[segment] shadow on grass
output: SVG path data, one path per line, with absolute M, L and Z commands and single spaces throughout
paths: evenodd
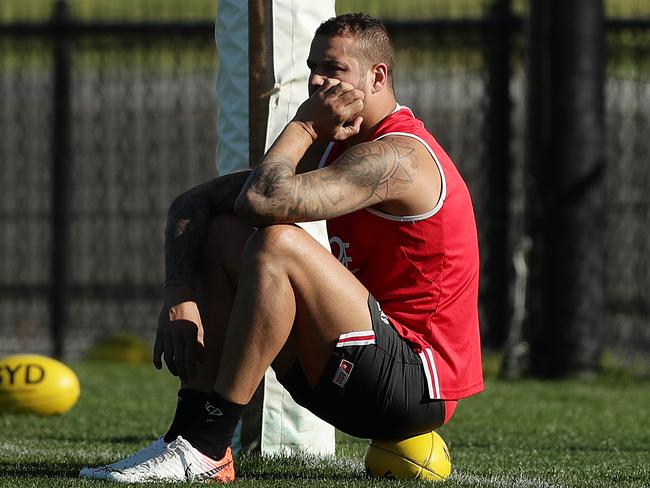
M 53 435 L 37 435 L 30 436 L 34 439 L 49 441 L 60 442 L 91 443 L 129 444 L 138 445 L 154 441 L 156 439 L 152 436 L 138 435 L 110 436 L 111 435 L 98 436 L 74 435 L 74 433 L 69 434 Z
M 29 478 L 50 478 L 54 477 L 61 478 L 78 478 L 79 470 L 82 468 L 75 463 L 63 461 L 59 462 L 44 462 L 40 461 L 22 462 L 10 462 L 2 461 L 0 464 L 0 471 L 4 477 Z
M 265 481 L 282 480 L 289 481 L 293 480 L 312 481 L 318 481 L 323 480 L 355 482 L 368 481 L 372 478 L 363 471 L 357 473 L 347 472 L 329 472 L 325 473 L 321 470 L 305 470 L 293 472 L 286 470 L 279 472 L 275 470 L 251 472 L 242 468 L 236 472 L 237 479 L 252 481 L 254 480 Z
M 528 446 L 524 445 L 515 445 L 511 446 L 512 450 L 522 450 L 533 449 L 537 451 L 551 451 L 555 452 L 559 451 L 576 452 L 592 452 L 596 453 L 601 452 L 611 452 L 614 450 L 617 452 L 628 452 L 633 453 L 646 452 L 650 452 L 650 446 L 630 446 L 610 445 L 606 444 L 600 445 L 595 445 L 565 444 L 558 443 L 554 444 L 544 445 L 537 444 Z M 459 449 L 477 449 L 490 450 L 503 447 L 489 442 L 455 442 L 453 445 L 454 450 Z
M 307 458 L 286 457 L 278 458 L 264 458 L 249 456 L 244 456 L 236 461 L 237 478 L 251 481 L 258 480 L 262 481 L 285 480 L 327 480 L 352 482 L 365 481 L 369 479 L 365 473 L 362 463 L 349 460 L 322 460 Z M 30 461 L 26 462 L 14 462 L 0 461 L 0 472 L 8 478 L 62 478 L 77 479 L 81 468 L 85 465 L 67 461 L 53 462 Z
M 321 458 L 310 456 L 282 456 L 264 457 L 248 455 L 241 455 L 236 458 L 235 465 L 238 476 L 242 479 L 253 480 L 319 480 L 326 479 L 330 480 L 355 482 L 369 479 L 366 474 L 364 465 L 361 459 L 347 458 Z

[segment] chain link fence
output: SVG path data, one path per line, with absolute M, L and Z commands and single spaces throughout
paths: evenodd
M 607 163 L 606 186 L 605 273 L 605 304 L 608 315 L 605 341 L 616 355 L 630 366 L 647 363 L 650 346 L 650 166 L 650 76 L 650 22 L 630 22 L 619 22 L 607 37 L 608 68 L 605 86 L 606 106 Z
M 192 26 L 174 25 L 150 23 L 112 33 L 116 26 L 86 26 L 70 16 L 66 30 L 58 35 L 51 26 L 32 24 L 0 38 L 0 152 L 4 192 L 0 196 L 0 351 L 62 352 L 73 356 L 81 353 L 97 340 L 119 331 L 132 331 L 149 340 L 154 329 L 162 292 L 162 232 L 169 203 L 180 192 L 213 176 L 216 126 L 214 91 L 217 61 L 210 21 Z M 63 149 L 65 176 L 54 171 Z M 69 149 L 61 148 L 61 138 L 69 138 Z M 53 321 L 65 317 L 61 328 L 54 328 Z M 69 107 L 60 107 L 61 89 Z M 63 219 L 57 219 L 56 207 L 63 207 Z M 53 313 L 60 305 L 65 307 L 63 316 Z M 108 9 L 107 17 L 118 14 Z
M 162 235 L 168 204 L 177 193 L 215 175 L 216 109 L 214 90 L 217 61 L 213 38 L 214 2 L 172 2 L 98 2 L 70 1 L 71 14 L 65 31 L 55 30 L 49 20 L 54 2 L 9 2 L 0 7 L 0 23 L 14 27 L 0 31 L 0 174 L 4 190 L 0 196 L 0 354 L 24 351 L 51 353 L 59 347 L 66 356 L 79 356 L 98 340 L 124 330 L 152 340 L 161 299 L 163 266 Z M 507 307 L 498 321 L 490 313 L 490 285 L 512 282 L 511 257 L 523 234 L 525 118 L 526 114 L 525 30 L 519 16 L 506 23 L 494 23 L 486 1 L 423 2 L 398 8 L 401 2 L 359 2 L 339 0 L 338 11 L 365 10 L 386 20 L 397 47 L 395 81 L 399 103 L 411 107 L 448 151 L 467 180 L 475 202 L 482 256 L 481 308 L 486 338 L 494 329 L 506 330 L 511 313 Z M 650 257 L 647 234 L 650 222 L 649 140 L 650 88 L 650 24 L 611 27 L 607 36 L 608 66 L 606 85 L 607 160 L 606 273 L 607 342 L 620 356 L 647 358 L 650 342 Z M 499 28 L 508 34 L 507 122 L 502 137 L 507 137 L 506 193 L 496 193 L 488 173 L 494 162 L 494 113 L 490 42 Z M 54 123 L 61 109 L 54 96 L 61 80 L 56 76 L 62 48 L 68 63 L 69 153 L 64 195 L 66 203 L 64 230 L 56 226 L 57 176 L 53 171 L 57 148 Z M 493 226 L 505 224 L 508 263 L 499 270 Z M 53 328 L 53 309 L 59 296 L 65 301 L 65 322 L 60 330 Z M 67 273 L 60 283 L 53 277 L 62 241 L 65 249 Z M 505 197 L 505 222 L 494 219 L 493 200 Z M 525 14 L 524 2 L 516 2 L 514 14 Z M 409 22 L 413 12 L 421 13 L 417 22 Z M 58 296 L 58 282 L 67 292 Z

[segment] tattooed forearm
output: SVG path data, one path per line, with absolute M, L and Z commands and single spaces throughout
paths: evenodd
M 278 158 L 272 158 L 266 163 L 257 167 L 252 173 L 250 179 L 250 190 L 264 197 L 267 204 L 277 207 L 284 205 L 290 196 L 293 183 L 292 179 L 295 175 L 295 165 L 286 159 Z
M 242 188 L 250 172 L 242 172 L 223 176 L 193 188 L 177 197 L 169 208 L 165 233 L 165 286 L 180 285 L 194 287 L 196 271 L 210 220 L 216 215 L 233 212 L 234 203 Z
M 293 192 L 295 169 L 295 164 L 288 160 L 270 154 L 263 163 L 253 170 L 244 190 L 236 203 L 235 212 L 242 217 L 248 220 L 254 225 L 260 225 L 271 222 L 262 221 L 257 217 L 261 215 L 270 216 L 284 213 L 283 208 L 290 204 Z
M 332 218 L 397 197 L 411 187 L 418 165 L 412 142 L 390 139 L 359 144 L 349 149 L 333 164 L 320 170 L 295 175 L 294 163 L 279 156 L 269 158 L 252 173 L 248 191 L 242 193 L 246 201 L 240 207 L 241 213 L 257 225 L 282 222 L 296 222 Z

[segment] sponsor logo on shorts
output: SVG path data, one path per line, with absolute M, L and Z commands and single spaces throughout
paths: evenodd
M 354 365 L 353 363 L 345 359 L 342 359 L 332 381 L 336 385 L 342 388 L 344 387 L 348 380 Z

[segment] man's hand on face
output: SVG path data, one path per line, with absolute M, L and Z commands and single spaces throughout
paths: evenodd
M 354 88 L 352 84 L 329 78 L 298 108 L 294 121 L 299 122 L 308 132 L 314 140 L 341 141 L 358 134 L 363 118 L 359 115 L 364 106 L 364 92 Z
M 153 353 L 153 362 L 156 369 L 161 369 L 163 358 L 170 372 L 184 380 L 196 376 L 197 372 L 196 368 L 197 363 L 201 361 L 204 347 L 203 334 L 203 329 L 197 303 L 192 300 L 185 300 L 179 296 L 172 299 L 167 298 L 160 312 Z

